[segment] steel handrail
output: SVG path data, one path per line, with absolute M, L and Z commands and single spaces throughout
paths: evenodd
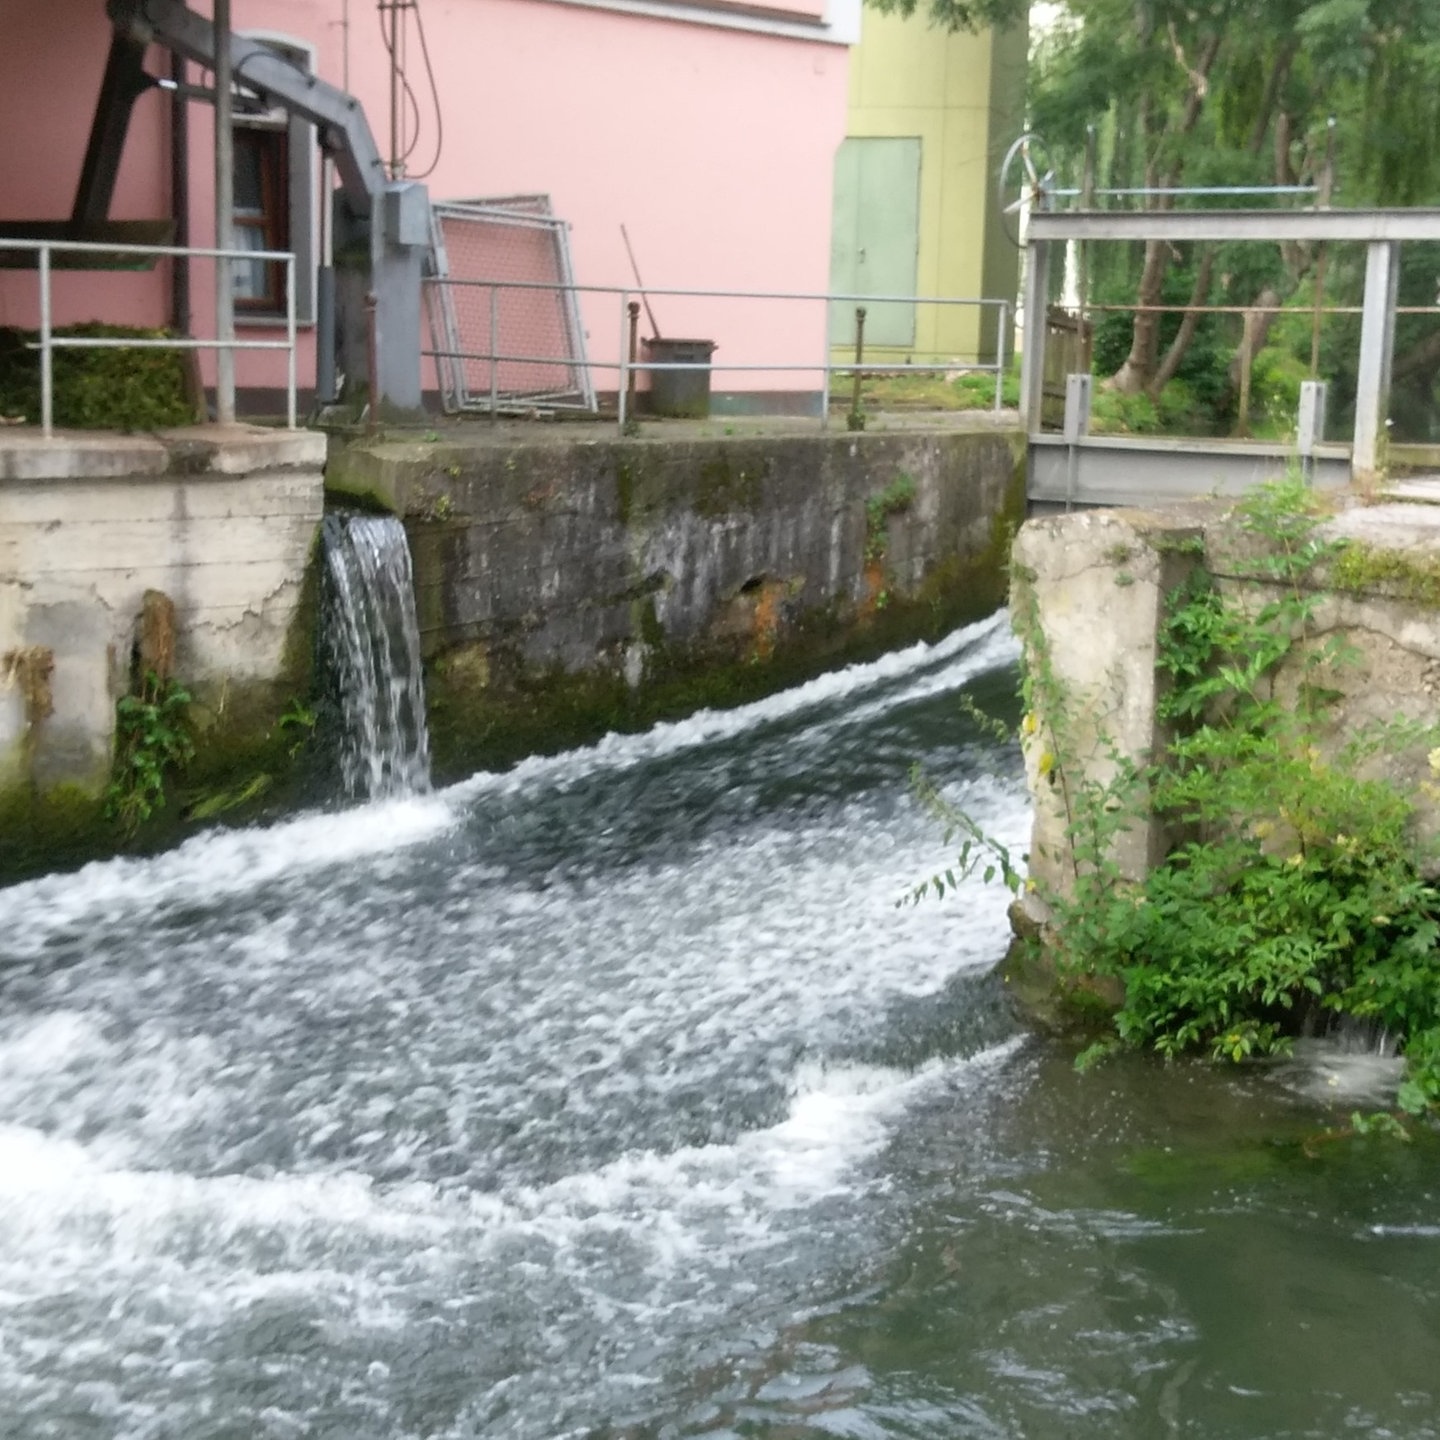
M 758 291 L 670 287 L 589 285 L 559 281 L 525 281 L 426 276 L 426 285 L 467 287 L 486 290 L 490 295 L 490 351 L 425 348 L 421 353 L 436 360 L 485 362 L 491 366 L 491 412 L 499 408 L 497 369 L 503 363 L 618 371 L 618 420 L 624 429 L 630 378 L 632 371 L 820 373 L 824 378 L 821 401 L 821 426 L 829 424 L 830 379 L 833 374 L 873 371 L 915 373 L 947 373 L 958 370 L 995 375 L 994 411 L 1003 407 L 1003 379 L 1007 366 L 1005 337 L 1013 302 L 1003 298 L 899 295 L 867 295 L 844 292 Z M 870 305 L 893 304 L 994 308 L 999 312 L 996 357 L 993 362 L 944 362 L 896 365 L 859 363 L 853 358 L 834 360 L 827 309 L 825 360 L 802 362 L 733 362 L 631 361 L 627 345 L 628 311 L 631 300 L 650 296 L 734 300 L 793 301 Z M 504 290 L 539 291 L 554 294 L 592 294 L 620 296 L 619 358 L 612 361 L 565 355 L 534 356 L 499 352 L 495 295 Z
M 150 348 L 184 350 L 287 350 L 287 429 L 297 428 L 297 320 L 294 252 L 56 240 L 32 240 L 0 236 L 0 250 L 37 254 L 40 289 L 40 339 L 31 346 L 41 352 L 41 423 L 43 439 L 53 439 L 53 356 L 56 349 Z M 255 340 L 179 337 L 145 338 L 58 336 L 53 333 L 52 257 L 55 253 L 114 254 L 161 258 L 190 258 L 284 263 L 286 270 L 285 340 Z

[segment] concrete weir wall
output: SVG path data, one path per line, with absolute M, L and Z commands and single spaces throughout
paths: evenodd
M 74 828 L 83 828 L 110 776 L 117 701 L 130 687 L 137 630 L 147 591 L 162 591 L 175 606 L 175 676 L 194 694 L 201 774 L 220 740 L 242 742 L 247 728 L 262 732 L 272 726 L 280 694 L 308 684 L 310 634 L 301 613 L 307 567 L 323 505 L 324 437 L 314 433 L 203 427 L 156 436 L 69 436 L 47 443 L 34 434 L 0 431 L 0 874 L 16 868 L 21 849 L 46 843 L 39 833 L 67 809 Z
M 1036 715 L 1025 747 L 1035 813 L 1029 872 L 1042 891 L 1063 892 L 1073 869 L 1065 786 L 1109 786 L 1131 764 L 1142 768 L 1158 757 L 1167 737 L 1155 711 L 1161 687 L 1155 664 L 1167 596 L 1197 564 L 1206 567 L 1220 592 L 1254 609 L 1277 596 L 1263 544 L 1241 525 L 1230 502 L 1205 500 L 1162 510 L 1097 510 L 1028 520 L 1014 544 L 1012 605 L 1022 639 L 1037 625 L 1053 682 L 1039 689 L 1064 696 L 1063 737 L 1043 712 Z M 1325 684 L 1334 694 L 1327 733 L 1336 750 L 1371 727 L 1401 719 L 1432 725 L 1440 712 L 1440 483 L 1402 485 L 1378 496 L 1344 492 L 1326 497 L 1334 511 L 1316 534 L 1344 546 L 1304 581 L 1315 600 L 1312 644 L 1341 641 L 1350 659 L 1326 668 Z M 1440 795 L 1427 744 L 1419 742 L 1380 753 L 1366 763 L 1415 800 L 1422 840 L 1440 835 Z M 1111 840 L 1109 856 L 1125 879 L 1142 881 L 1169 841 L 1136 796 L 1138 819 Z M 1298 656 L 1277 677 L 1277 695 L 1298 681 Z M 1069 769 L 1063 786 L 1056 762 Z
M 332 498 L 383 506 L 404 518 L 413 554 L 437 776 L 444 778 L 712 704 L 742 701 L 853 656 L 936 633 L 1003 604 L 1005 551 L 1023 512 L 1023 450 L 1017 435 L 990 427 L 979 431 L 602 440 L 564 437 L 488 443 L 484 439 L 360 442 L 332 454 L 326 481 Z

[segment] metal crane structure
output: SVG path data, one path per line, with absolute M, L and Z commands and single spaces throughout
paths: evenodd
M 155 84 L 216 106 L 217 246 L 227 248 L 232 134 L 226 119 L 236 88 L 315 127 L 321 151 L 333 160 L 340 183 L 335 199 L 336 280 L 333 318 L 318 314 L 323 353 L 329 325 L 338 342 L 340 367 L 354 381 L 368 378 L 371 411 L 412 412 L 421 407 L 421 276 L 430 241 L 428 193 L 422 184 L 390 179 L 362 106 L 351 94 L 307 72 L 264 43 L 231 33 L 228 23 L 229 0 L 216 0 L 216 24 L 178 0 L 107 0 L 113 34 L 68 230 L 77 239 L 103 225 L 108 217 L 134 101 Z M 145 50 L 154 43 L 214 74 L 214 89 L 182 86 L 150 76 L 144 69 Z M 223 340 L 230 292 L 221 275 L 218 320 Z M 228 380 L 230 394 L 216 393 L 219 416 L 233 415 L 233 371 Z M 220 391 L 227 387 L 222 367 Z

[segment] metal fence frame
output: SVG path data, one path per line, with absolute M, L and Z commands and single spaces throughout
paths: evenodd
M 30 347 L 41 351 L 41 425 L 44 439 L 53 439 L 53 358 L 55 349 L 114 348 L 235 351 L 240 350 L 287 350 L 287 429 L 297 428 L 297 366 L 296 345 L 297 323 L 294 252 L 141 245 L 116 243 L 17 239 L 0 236 L 0 250 L 37 254 L 40 297 L 40 339 Z M 55 336 L 53 332 L 52 255 L 58 252 L 134 256 L 138 258 L 197 258 L 214 260 L 284 262 L 286 269 L 286 291 L 285 340 L 269 340 L 174 337 L 150 338 Z
M 570 254 L 568 222 L 552 214 L 548 195 L 519 195 L 498 198 L 431 202 L 431 273 L 426 275 L 426 305 L 432 337 L 439 331 L 445 336 L 446 349 L 426 351 L 435 358 L 442 404 L 447 413 L 458 414 L 484 409 L 497 414 L 502 401 L 498 370 L 506 357 L 497 356 L 499 327 L 496 289 L 534 290 L 557 298 L 562 312 L 558 318 L 571 354 L 548 363 L 566 367 L 578 384 L 545 390 L 510 392 L 509 402 L 518 406 L 544 405 L 593 413 L 597 407 Z M 454 297 L 455 289 L 475 285 L 477 281 L 452 275 L 445 221 L 476 222 L 498 228 L 535 231 L 547 235 L 552 243 L 556 280 L 497 282 L 489 285 L 488 324 L 490 356 L 466 353 Z M 475 397 L 466 381 L 465 361 L 489 360 L 490 386 L 483 402 Z
M 507 281 L 462 280 L 427 277 L 426 285 L 441 283 L 489 290 L 490 353 L 428 349 L 423 354 L 440 361 L 490 361 L 492 379 L 491 414 L 499 414 L 494 376 L 500 363 L 565 364 L 618 372 L 618 422 L 623 431 L 626 422 L 630 377 L 638 371 L 798 372 L 823 374 L 821 425 L 828 428 L 833 373 L 947 373 L 957 370 L 995 374 L 994 411 L 1001 411 L 1008 351 L 1007 336 L 1013 304 L 1007 299 L 835 293 L 606 286 Z M 825 360 L 818 362 L 640 362 L 629 355 L 630 305 L 650 297 L 812 302 L 826 304 Z M 867 363 L 862 360 L 834 360 L 830 332 L 830 304 L 835 302 L 861 305 L 888 304 L 959 306 L 998 310 L 996 358 L 993 362 L 905 364 Z M 573 302 L 582 293 L 619 296 L 619 357 L 613 361 L 571 356 L 527 356 L 495 353 L 498 348 L 495 292 L 508 289 L 537 289 L 568 292 Z

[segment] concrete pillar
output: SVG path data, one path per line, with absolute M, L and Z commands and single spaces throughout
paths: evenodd
M 1368 244 L 1356 400 L 1355 423 L 1352 459 L 1352 477 L 1357 480 L 1371 479 L 1379 472 L 1383 458 L 1392 364 L 1400 250 L 1398 242 L 1379 241 Z
M 1164 747 L 1164 730 L 1157 716 L 1159 639 L 1167 598 L 1197 563 L 1191 551 L 1203 532 L 1193 516 L 1140 511 L 1098 510 L 1027 521 L 1013 546 L 1011 608 L 1029 663 L 1041 677 L 1035 688 L 1034 711 L 1023 726 L 1027 773 L 1036 806 L 1028 871 L 1045 891 L 1064 893 L 1072 888 L 1077 864 L 1084 866 L 1084 838 L 1072 831 L 1082 792 L 1105 796 L 1107 806 L 1131 817 L 1107 840 L 1105 857 L 1123 880 L 1140 883 L 1167 847 L 1162 824 L 1149 814 L 1142 774 Z

